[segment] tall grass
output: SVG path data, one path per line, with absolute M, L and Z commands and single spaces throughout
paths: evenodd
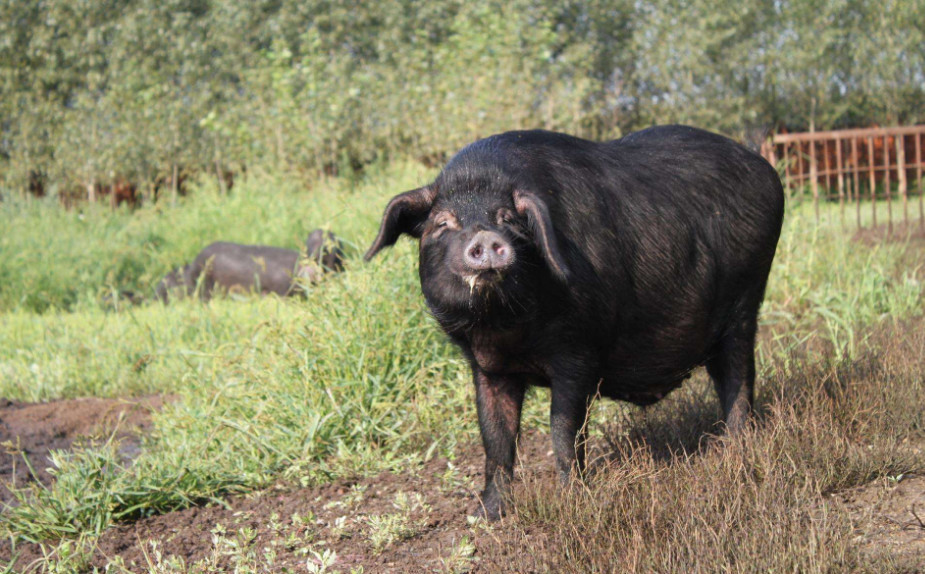
M 298 249 L 311 229 L 324 226 L 343 236 L 354 253 L 369 242 L 387 197 L 418 184 L 431 174 L 414 164 L 399 164 L 386 169 L 375 169 L 361 184 L 352 179 L 319 179 L 309 190 L 293 178 L 256 177 L 238 182 L 230 196 L 223 196 L 211 181 L 174 206 L 148 205 L 132 213 L 123 209 L 113 212 L 100 205 L 86 204 L 76 211 L 64 211 L 52 200 L 25 200 L 11 196 L 0 205 L 0 311 L 22 310 L 27 312 L 66 311 L 97 308 L 101 296 L 115 289 L 126 289 L 150 296 L 157 281 L 169 270 L 192 259 L 205 245 L 218 240 L 279 246 Z
M 760 381 L 756 424 L 740 435 L 704 442 L 702 432 L 708 430 L 716 412 L 700 404 L 706 381 L 699 380 L 643 414 L 637 410 L 606 431 L 587 486 L 562 493 L 556 486 L 527 476 L 515 503 L 519 519 L 509 527 L 519 532 L 542 531 L 550 535 L 540 556 L 531 557 L 555 572 L 919 572 L 921 565 L 865 555 L 860 549 L 861 534 L 871 527 L 863 517 L 851 516 L 832 493 L 884 477 L 897 477 L 925 469 L 925 421 L 920 407 L 925 398 L 925 339 L 921 318 L 911 324 L 873 330 L 869 340 L 876 349 L 854 359 L 805 362 L 793 369 L 780 369 Z
M 0 339 L 0 396 L 29 401 L 81 396 L 115 396 L 168 393 L 176 398 L 158 417 L 141 457 L 123 468 L 111 446 L 107 479 L 87 484 L 75 477 L 98 476 L 99 448 L 58 456 L 58 480 L 51 490 L 37 490 L 36 499 L 6 513 L 0 521 L 30 541 L 72 533 L 88 525 L 101 529 L 110 519 L 171 509 L 237 489 L 264 486 L 285 470 L 292 479 L 321 480 L 339 472 L 366 472 L 398 465 L 402 458 L 445 443 L 452 447 L 462 422 L 448 425 L 442 405 L 464 405 L 470 385 L 458 359 L 425 311 L 415 276 L 411 244 L 403 241 L 393 254 L 367 266 L 360 264 L 354 247 L 345 273 L 329 277 L 310 291 L 305 299 L 255 298 L 216 300 L 208 305 L 186 300 L 166 307 L 156 302 L 108 313 L 90 295 L 79 297 L 72 313 L 56 309 L 38 315 L 21 307 L 5 313 Z M 226 219 L 212 218 L 220 199 L 204 195 L 182 212 L 193 214 L 171 226 L 172 212 L 141 214 L 139 229 L 159 229 L 174 253 L 195 253 L 206 230 L 228 229 L 222 239 L 269 242 L 285 234 L 275 228 L 303 229 L 320 223 L 303 224 L 299 204 L 307 212 L 330 213 L 331 228 L 352 245 L 363 245 L 374 230 L 386 196 L 414 184 L 393 176 L 386 185 L 372 178 L 359 191 L 342 188 L 310 195 L 291 190 L 267 198 L 288 205 L 260 218 L 261 200 L 232 198 Z M 31 272 L 66 290 L 67 275 L 40 270 Z M 111 247 L 90 242 L 84 264 Z M 345 203 L 355 208 L 353 218 L 336 223 Z M 273 230 L 257 232 L 257 221 Z

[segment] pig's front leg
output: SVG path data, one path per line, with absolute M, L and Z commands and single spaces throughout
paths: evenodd
M 486 455 L 485 474 L 485 487 L 482 493 L 479 514 L 490 520 L 496 520 L 503 514 L 510 502 L 511 490 L 511 482 L 516 454 L 516 445 L 519 432 L 521 412 L 526 388 L 526 383 L 517 376 L 490 374 L 486 373 L 473 364 L 473 377 L 476 390 L 477 411 L 482 440 Z

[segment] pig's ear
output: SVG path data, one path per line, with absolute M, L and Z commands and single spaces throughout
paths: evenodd
M 517 213 L 526 217 L 533 232 L 533 239 L 553 274 L 564 283 L 569 283 L 570 272 L 559 249 L 552 222 L 547 205 L 542 199 L 532 192 L 520 190 L 516 190 L 513 194 L 514 204 Z
M 389 202 L 385 210 L 378 235 L 364 257 L 365 262 L 369 260 L 385 247 L 392 246 L 403 232 L 416 238 L 420 238 L 423 231 L 423 225 L 429 214 L 436 192 L 430 188 L 424 187 L 398 194 Z

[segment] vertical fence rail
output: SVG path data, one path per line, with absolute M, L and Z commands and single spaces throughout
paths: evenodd
M 861 226 L 861 205 L 860 182 L 860 171 L 858 161 L 858 140 L 852 137 L 851 142 L 852 150 L 853 184 L 853 190 L 856 207 L 856 224 L 859 229 Z
M 902 202 L 903 214 L 903 221 L 906 226 L 909 222 L 906 173 L 905 162 L 904 137 L 900 137 L 896 139 L 896 158 L 897 170 L 898 190 Z
M 835 142 L 836 169 L 837 173 L 837 187 L 839 199 L 839 203 L 840 219 L 843 226 L 845 222 L 845 191 L 843 165 L 842 156 L 841 139 L 836 139 Z
M 922 158 L 922 138 L 916 136 L 915 140 L 916 154 L 916 164 L 919 199 L 919 217 L 920 227 L 925 228 L 925 183 L 923 183 Z
M 890 174 L 890 170 L 889 143 L 886 135 L 882 137 L 883 158 L 884 178 L 883 186 L 886 197 L 887 205 L 888 233 L 892 234 L 893 229 L 892 194 L 892 190 Z
M 893 199 L 902 204 L 902 224 L 908 229 L 910 224 L 910 193 L 918 196 L 918 225 L 925 230 L 925 182 L 923 178 L 923 148 L 925 144 L 925 125 L 903 127 L 858 129 L 818 132 L 778 134 L 769 139 L 762 147 L 762 154 L 781 171 L 788 198 L 810 196 L 814 204 L 814 210 L 817 220 L 820 216 L 820 201 L 838 201 L 840 222 L 846 226 L 845 205 L 855 202 L 855 225 L 860 228 L 862 224 L 862 204 L 866 199 L 870 204 L 870 221 L 875 228 L 878 223 L 878 201 L 885 201 L 887 233 L 893 233 L 894 227 Z

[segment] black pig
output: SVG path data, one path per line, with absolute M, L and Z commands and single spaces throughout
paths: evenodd
M 217 288 L 226 292 L 257 292 L 262 294 L 275 293 L 281 296 L 287 296 L 295 293 L 297 284 L 293 277 L 303 277 L 314 283 L 320 276 L 314 267 L 299 265 L 299 252 L 295 250 L 261 245 L 248 245 L 226 242 L 215 242 L 203 249 L 196 257 L 191 265 L 191 273 L 196 282 L 201 282 L 198 288 L 200 297 L 204 300 L 209 300 Z
M 784 200 L 779 174 L 763 158 L 725 137 L 682 125 L 650 128 L 604 144 L 548 131 L 507 132 L 472 143 L 452 158 L 432 184 L 397 195 L 387 205 L 378 235 L 364 258 L 369 259 L 404 233 L 420 240 L 420 281 L 428 308 L 452 340 L 460 347 L 471 365 L 476 392 L 478 417 L 486 458 L 482 513 L 493 520 L 502 514 L 508 498 L 523 399 L 527 385 L 551 386 L 551 434 L 558 472 L 564 480 L 584 465 L 584 425 L 589 402 L 595 394 L 643 405 L 654 403 L 681 384 L 697 366 L 706 365 L 722 404 L 726 427 L 733 433 L 744 426 L 752 405 L 755 374 L 754 349 L 757 318 L 782 225 Z
M 191 263 L 166 275 L 156 288 L 157 297 L 166 303 L 170 295 L 179 296 L 192 295 L 198 287 L 200 298 L 208 301 L 216 289 L 227 291 L 273 293 L 283 296 L 294 295 L 303 291 L 299 287 L 299 279 L 312 283 L 319 280 L 323 271 L 343 271 L 343 253 L 340 241 L 333 233 L 315 229 L 306 240 L 306 259 L 314 263 L 300 261 L 300 251 L 276 247 L 257 245 L 246 245 L 228 242 L 215 242 L 203 249 Z

